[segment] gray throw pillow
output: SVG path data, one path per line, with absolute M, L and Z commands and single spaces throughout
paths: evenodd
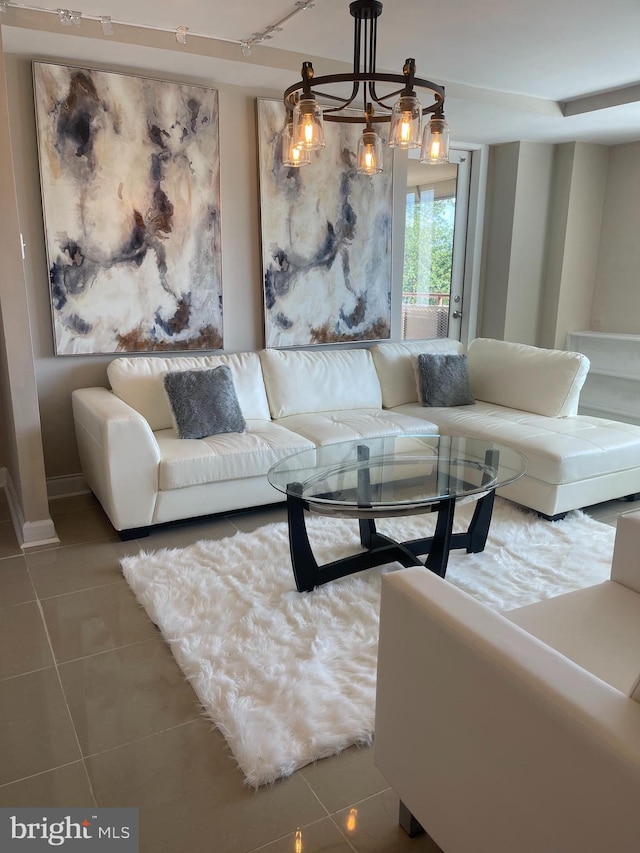
M 246 424 L 238 402 L 231 372 L 228 366 L 222 365 L 212 369 L 169 372 L 164 377 L 164 385 L 173 414 L 180 439 L 196 439 L 216 434 L 245 431 Z
M 419 401 L 423 406 L 436 407 L 444 407 L 469 405 L 475 402 L 469 383 L 467 356 L 455 354 L 438 354 L 424 353 L 418 355 L 415 365 L 418 395 Z

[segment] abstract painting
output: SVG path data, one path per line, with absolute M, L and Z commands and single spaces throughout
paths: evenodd
M 55 348 L 57 355 L 207 349 L 223 347 L 222 322 L 218 116 L 218 93 L 212 89 L 89 69 L 34 62 L 33 67 L 40 171 Z
M 265 346 L 280 347 L 381 339 L 390 337 L 392 168 L 392 151 L 385 146 L 384 172 L 373 176 L 356 174 L 356 145 L 363 128 L 356 124 L 325 122 L 325 149 L 311 153 L 311 164 L 296 168 L 282 165 L 281 145 L 286 110 L 282 102 L 259 99 L 258 104 L 258 124 L 265 329 Z

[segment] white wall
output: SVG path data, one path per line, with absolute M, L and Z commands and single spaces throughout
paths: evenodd
M 544 308 L 540 339 L 541 345 L 549 347 L 566 348 L 567 332 L 590 329 L 593 298 L 598 258 L 609 155 L 609 147 L 582 143 L 568 143 L 557 147 L 554 168 L 554 202 L 549 223 L 549 257 L 547 267 L 547 284 L 544 296 Z
M 591 330 L 598 331 L 640 334 L 640 142 L 610 148 L 608 173 L 592 308 Z
M 539 320 L 545 277 L 547 224 L 552 188 L 552 168 L 553 146 L 540 143 L 517 142 L 494 147 L 490 155 L 488 201 L 483 279 L 482 316 L 481 332 L 483 336 L 533 344 L 537 343 Z

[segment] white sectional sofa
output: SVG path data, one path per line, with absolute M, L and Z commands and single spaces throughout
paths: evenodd
M 300 449 L 351 439 L 418 431 L 462 434 L 496 440 L 514 446 L 530 459 L 529 473 L 500 493 L 549 517 L 593 503 L 640 492 L 640 427 L 576 415 L 579 394 L 588 370 L 588 360 L 582 355 L 482 339 L 470 343 L 468 354 L 470 381 L 476 404 L 452 408 L 424 408 L 418 403 L 413 364 L 419 352 L 461 353 L 465 350 L 458 341 L 441 339 L 335 350 L 277 351 L 201 356 L 115 358 L 108 367 L 109 388 L 90 388 L 74 390 L 72 399 L 77 440 L 84 477 L 122 538 L 140 535 L 152 525 L 282 501 L 265 477 L 273 462 Z M 162 381 L 165 372 L 210 368 L 223 364 L 228 365 L 247 426 L 245 433 L 226 433 L 195 440 L 178 438 Z

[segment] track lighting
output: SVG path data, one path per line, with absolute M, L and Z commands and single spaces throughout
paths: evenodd
M 110 16 L 106 15 L 107 16 L 100 16 L 100 22 L 104 36 L 109 36 L 113 35 L 113 28 Z
M 62 9 L 58 8 L 57 12 L 60 23 L 64 26 L 71 26 L 80 27 L 82 14 L 78 11 L 73 11 L 66 9 Z

